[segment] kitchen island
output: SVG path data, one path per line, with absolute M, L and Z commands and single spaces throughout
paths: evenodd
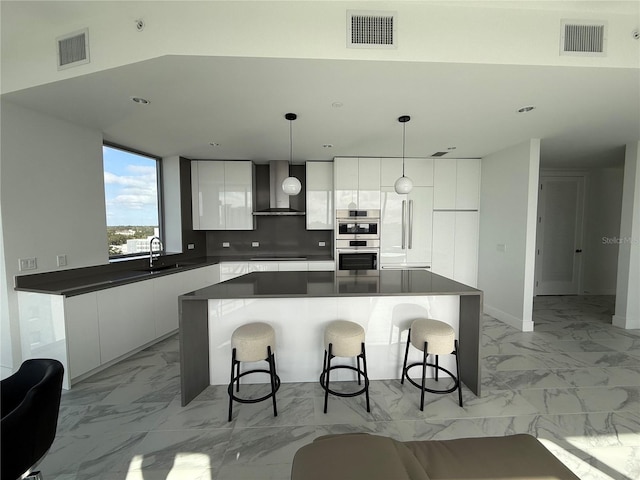
M 256 321 L 269 322 L 276 330 L 276 355 L 279 375 L 283 382 L 318 382 L 324 350 L 323 333 L 325 325 L 333 320 L 344 319 L 360 323 L 365 329 L 369 376 L 372 380 L 400 378 L 407 332 L 412 320 L 417 317 L 429 317 L 449 323 L 458 332 L 461 380 L 472 392 L 479 396 L 481 383 L 479 359 L 482 324 L 482 291 L 424 270 L 382 270 L 378 276 L 336 276 L 334 272 L 255 272 L 180 296 L 180 314 L 179 318 L 182 406 L 186 405 L 208 386 L 228 383 L 231 350 L 230 340 L 233 330 L 243 324 Z M 442 357 L 441 364 L 446 368 L 453 367 L 455 359 Z M 412 348 L 410 360 L 420 360 L 421 353 Z

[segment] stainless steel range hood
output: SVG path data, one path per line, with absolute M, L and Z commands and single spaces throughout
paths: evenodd
M 281 215 L 298 216 L 305 215 L 304 211 L 293 210 L 290 206 L 290 197 L 284 193 L 281 187 L 283 180 L 289 176 L 289 162 L 285 160 L 269 161 L 269 208 L 252 212 L 254 216 L 274 216 Z M 299 195 L 304 195 L 302 191 Z

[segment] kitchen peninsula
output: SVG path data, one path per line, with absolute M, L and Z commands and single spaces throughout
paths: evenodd
M 209 385 L 228 384 L 230 357 L 230 340 L 233 330 L 243 324 L 256 321 L 269 322 L 276 331 L 276 354 L 279 374 L 283 382 L 317 382 L 321 369 L 323 353 L 323 332 L 325 324 L 336 319 L 344 319 L 360 323 L 365 328 L 369 375 L 372 380 L 399 378 L 408 328 L 415 317 L 435 318 L 449 323 L 458 332 L 461 380 L 474 393 L 479 396 L 481 383 L 479 359 L 482 324 L 482 291 L 424 270 L 383 270 L 376 276 L 336 276 L 334 272 L 255 272 L 179 296 L 180 314 L 179 320 L 182 406 L 186 405 Z M 441 364 L 448 368 L 453 365 L 453 359 L 441 358 Z

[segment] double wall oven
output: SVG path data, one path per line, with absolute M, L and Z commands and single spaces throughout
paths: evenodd
M 380 236 L 380 210 L 336 210 L 335 236 L 336 260 L 336 275 L 340 276 L 357 275 L 373 276 L 379 274 Z

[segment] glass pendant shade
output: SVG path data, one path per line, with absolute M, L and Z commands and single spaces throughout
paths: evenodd
M 298 195 L 301 191 L 301 184 L 300 180 L 295 177 L 289 176 L 283 180 L 282 185 L 282 189 L 285 194 L 293 196 Z
M 408 194 L 412 190 L 413 184 L 412 180 L 409 177 L 403 176 L 396 180 L 394 186 L 396 193 L 401 194 Z

